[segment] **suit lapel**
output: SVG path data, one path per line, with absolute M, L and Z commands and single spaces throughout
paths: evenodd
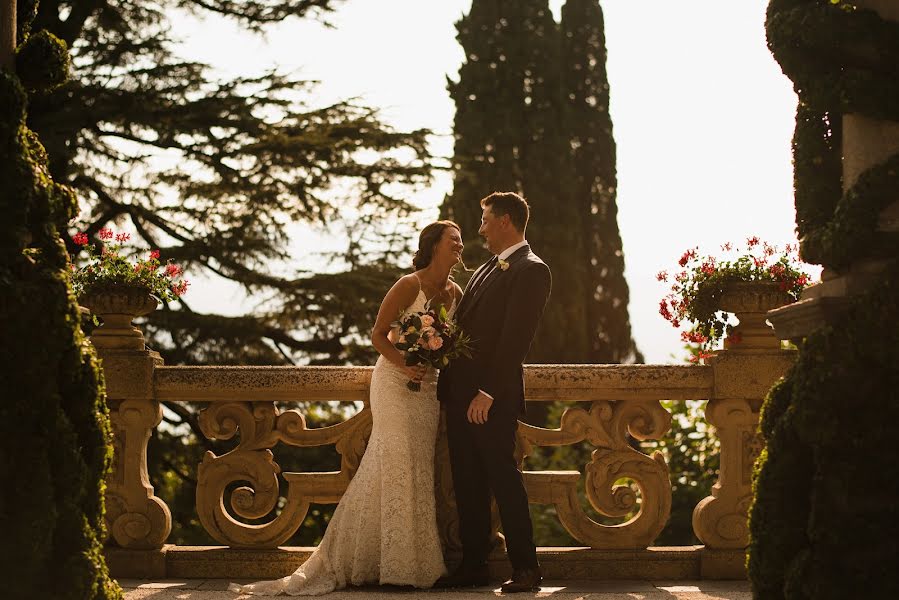
M 472 286 L 480 276 L 483 270 L 489 268 L 493 259 L 491 258 L 476 269 L 474 273 L 468 282 L 458 306 L 457 313 L 461 315 L 467 303 L 470 302 L 473 295 L 471 291 Z
M 504 271 L 497 265 L 494 269 L 477 287 L 472 294 L 467 293 L 463 295 L 464 308 L 460 306 L 460 311 L 464 314 L 471 310 L 483 296 L 492 283 L 497 280 Z M 509 269 L 515 263 L 527 255 L 530 249 L 529 245 L 525 245 L 514 252 L 506 261 L 509 265 Z M 471 296 L 469 300 L 468 296 Z

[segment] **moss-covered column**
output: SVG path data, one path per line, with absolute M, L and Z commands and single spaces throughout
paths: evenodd
M 801 2 L 772 0 L 766 25 L 771 51 L 795 85 L 799 100 L 793 147 L 797 222 L 803 258 L 823 266 L 823 282 L 806 290 L 799 302 L 767 314 L 780 336 L 799 344 L 799 361 L 771 392 L 763 406 L 761 430 L 768 445 L 758 461 L 750 525 L 749 574 L 756 600 L 833 600 L 856 597 L 899 598 L 899 580 L 894 574 L 899 542 L 892 532 L 899 517 L 899 463 L 894 459 L 895 427 L 899 417 L 899 170 L 899 0 L 874 0 Z
M 171 531 L 171 516 L 167 505 L 155 495 L 147 471 L 147 445 L 153 428 L 160 423 L 162 416 L 161 404 L 153 398 L 153 370 L 164 363 L 158 353 L 145 348 L 143 337 L 138 329 L 130 327 L 108 328 L 115 323 L 130 323 L 134 316 L 151 311 L 157 303 L 142 289 L 98 293 L 87 302 L 105 325 L 94 330 L 91 339 L 101 359 L 107 386 L 107 398 L 114 435 L 114 460 L 106 495 L 108 527 L 113 541 L 122 548 L 146 550 L 161 548 Z
M 719 476 L 710 496 L 699 502 L 693 513 L 693 530 L 704 545 L 701 564 L 702 575 L 706 578 L 739 578 L 745 576 L 745 549 L 748 544 L 748 510 L 752 499 L 751 482 L 752 467 L 764 444 L 757 432 L 760 407 L 769 389 L 787 370 L 795 359 L 795 352 L 780 350 L 780 342 L 764 321 L 764 312 L 789 300 L 776 287 L 765 283 L 739 284 L 722 296 L 722 309 L 736 313 L 740 324 L 726 345 L 728 349 L 718 352 L 710 361 L 714 375 L 714 390 L 706 409 L 706 419 L 714 426 L 721 443 Z
M 0 390 L 4 391 L 0 407 L 0 579 L 3 598 L 51 598 L 55 600 L 121 600 L 123 592 L 110 577 L 102 552 L 104 534 L 104 480 L 111 464 L 110 425 L 104 400 L 104 387 L 97 360 L 80 327 L 80 317 L 68 275 L 71 265 L 59 233 L 78 210 L 73 190 L 54 181 L 49 175 L 48 156 L 37 135 L 27 127 L 26 116 L 28 104 L 66 81 L 70 62 L 66 44 L 46 31 L 30 31 L 38 2 L 22 2 L 19 22 L 13 21 L 9 1 L 2 0 L 0 26 L 4 64 L 0 71 Z M 9 66 L 9 48 L 18 39 L 15 73 Z

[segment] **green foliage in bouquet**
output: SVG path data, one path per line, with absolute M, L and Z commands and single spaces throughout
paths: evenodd
M 450 362 L 461 356 L 471 357 L 470 339 L 458 326 L 455 321 L 449 319 L 446 309 L 442 305 L 438 311 L 430 310 L 419 313 L 414 313 L 392 324 L 399 332 L 399 337 L 395 345 L 400 351 L 405 352 L 406 366 L 425 365 L 438 369 L 448 366 Z M 416 391 L 420 390 L 420 384 L 410 381 L 408 385 L 409 389 Z

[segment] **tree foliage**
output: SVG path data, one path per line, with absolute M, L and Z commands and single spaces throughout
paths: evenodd
M 76 192 L 82 212 L 65 237 L 69 250 L 76 258 L 83 249 L 71 239 L 81 230 L 95 241 L 103 226 L 132 232 L 139 252 L 160 248 L 162 261 L 173 260 L 192 278 L 205 274 L 235 283 L 258 304 L 246 315 L 207 314 L 192 308 L 190 294 L 177 304 L 164 303 L 143 326 L 149 344 L 171 364 L 369 364 L 374 358 L 367 336 L 384 293 L 398 276 L 397 257 L 407 249 L 403 227 L 392 228 L 415 210 L 405 199 L 411 189 L 430 181 L 431 161 L 426 146 L 427 131 L 397 132 L 382 123 L 376 111 L 352 99 L 324 105 L 316 101 L 315 85 L 272 71 L 222 81 L 205 65 L 179 56 L 171 25 L 183 12 L 235 20 L 247 32 L 263 33 L 269 25 L 293 18 L 323 19 L 340 3 L 334 0 L 141 0 L 123 3 L 111 0 L 45 0 L 36 11 L 35 27 L 59 36 L 73 51 L 72 77 L 63 87 L 33 94 L 27 121 L 41 136 L 50 156 L 49 171 Z M 166 424 L 155 432 L 150 451 L 153 484 L 173 509 L 173 543 L 211 543 L 197 522 L 194 501 L 196 465 L 205 449 L 222 450 L 201 436 L 195 419 L 198 407 L 166 404 Z M 328 268 L 301 264 L 289 247 L 307 229 L 334 225 L 341 221 L 349 239 L 345 251 L 328 258 Z M 310 418 L 312 427 L 328 420 L 330 411 L 320 411 L 320 418 Z
M 891 528 L 899 513 L 893 500 L 899 492 L 899 469 L 891 454 L 882 450 L 892 442 L 892 425 L 899 417 L 899 328 L 899 236 L 886 225 L 899 179 L 899 154 L 895 150 L 867 163 L 874 139 L 857 135 L 862 123 L 871 128 L 899 120 L 897 87 L 899 58 L 899 23 L 882 15 L 882 8 L 832 0 L 772 0 L 767 7 L 766 26 L 769 47 L 799 96 L 793 143 L 795 202 L 802 258 L 822 265 L 835 276 L 829 284 L 839 291 L 841 275 L 844 279 L 843 298 L 820 297 L 843 307 L 826 313 L 800 344 L 797 362 L 781 382 L 770 391 L 762 407 L 760 428 L 766 446 L 755 466 L 747 564 L 754 597 L 766 600 L 836 599 L 852 596 L 863 581 L 866 596 L 887 598 L 899 595 L 899 585 L 892 573 L 899 546 Z M 870 283 L 846 286 L 852 273 L 871 270 Z M 843 148 L 844 133 L 863 140 L 862 147 Z M 866 163 L 862 172 L 852 174 L 852 164 Z
M 577 209 L 584 246 L 584 252 L 578 255 L 586 277 L 585 299 L 587 315 L 588 356 L 592 362 L 603 363 L 644 362 L 632 338 L 628 312 L 629 290 L 624 274 L 624 253 L 617 220 L 617 196 L 616 147 L 609 108 L 610 90 L 606 69 L 605 23 L 599 0 L 567 0 L 562 9 L 561 18 L 564 119 L 564 130 L 568 137 L 568 158 L 572 165 L 572 178 L 568 184 L 573 191 L 572 200 Z
M 383 292 L 396 276 L 395 255 L 404 249 L 402 236 L 379 235 L 383 224 L 412 213 L 403 191 L 428 181 L 430 170 L 425 131 L 397 132 L 382 124 L 375 110 L 352 101 L 316 106 L 313 85 L 272 71 L 225 81 L 214 79 L 206 65 L 180 58 L 170 29 L 178 10 L 224 15 L 257 32 L 288 17 L 321 16 L 334 8 L 333 0 L 138 0 L 134 2 L 49 0 L 41 3 L 36 23 L 64 40 L 73 49 L 73 78 L 67 85 L 34 98 L 28 123 L 42 135 L 50 155 L 52 175 L 75 188 L 84 210 L 78 226 L 92 238 L 105 225 L 131 229 L 147 248 L 161 248 L 162 259 L 178 261 L 189 275 L 214 274 L 237 284 L 260 305 L 252 314 L 232 318 L 192 311 L 189 299 L 178 308 L 167 304 L 150 319 L 151 344 L 171 363 L 328 361 L 347 364 L 370 356 L 359 347 Z M 335 267 L 345 266 L 340 276 L 317 276 L 296 269 L 288 247 L 300 224 L 321 225 L 350 218 L 350 245 Z M 359 302 L 350 302 L 347 289 L 361 291 Z M 223 355 L 217 350 L 237 340 L 241 340 Z M 69 251 L 76 255 L 80 249 L 69 240 Z
M 546 2 L 511 2 L 500 0 L 474 0 L 470 12 L 457 23 L 458 37 L 466 56 L 457 81 L 448 82 L 457 110 L 454 126 L 455 144 L 453 163 L 454 189 L 442 208 L 445 215 L 459 222 L 468 240 L 475 238 L 481 214 L 478 200 L 494 190 L 520 191 L 531 203 L 533 219 L 527 230 L 527 239 L 554 271 L 553 293 L 528 358 L 531 362 L 585 362 L 608 363 L 643 361 L 631 337 L 627 311 L 628 295 L 615 200 L 615 148 L 608 108 L 609 90 L 605 70 L 605 49 L 601 9 L 596 2 L 568 1 L 563 8 L 561 25 L 555 22 Z M 466 261 L 476 263 L 484 259 L 487 251 L 471 242 L 466 249 Z

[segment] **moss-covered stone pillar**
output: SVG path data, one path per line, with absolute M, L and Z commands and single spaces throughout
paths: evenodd
M 162 416 L 161 404 L 154 398 L 153 387 L 154 369 L 164 363 L 158 353 L 145 348 L 142 335 L 137 328 L 117 326 L 107 330 L 121 321 L 129 323 L 135 315 L 145 313 L 155 308 L 155 301 L 144 291 L 125 290 L 91 298 L 87 304 L 104 320 L 104 325 L 94 330 L 91 339 L 101 359 L 107 386 L 107 396 L 114 436 L 114 460 L 106 494 L 106 518 L 111 537 L 116 545 L 129 549 L 157 549 L 162 547 L 171 530 L 171 516 L 168 506 L 154 494 L 147 471 L 147 445 L 153 428 L 160 423 Z
M 899 598 L 899 582 L 893 573 L 899 546 L 892 531 L 899 514 L 895 501 L 899 493 L 899 466 L 892 452 L 899 415 L 899 192 L 899 76 L 899 0 L 859 0 L 852 2 L 770 2 L 766 26 L 770 48 L 797 91 L 799 102 L 793 146 L 797 224 L 803 258 L 823 266 L 822 282 L 807 289 L 798 303 L 767 314 L 781 339 L 794 340 L 800 348 L 797 363 L 769 395 L 763 407 L 761 428 L 767 445 L 757 465 L 748 565 L 754 598 L 761 600 L 839 600 L 850 597 Z
M 0 0 L 0 282 L 0 388 L 6 392 L 0 406 L 0 531 L 0 574 L 4 598 L 52 598 L 58 600 L 121 600 L 123 592 L 111 578 L 102 554 L 105 533 L 103 491 L 111 460 L 109 420 L 104 399 L 104 386 L 96 356 L 79 326 L 79 314 L 72 295 L 69 258 L 59 234 L 78 212 L 74 190 L 51 179 L 46 152 L 37 135 L 26 126 L 27 106 L 34 97 L 45 98 L 66 81 L 70 63 L 66 43 L 33 24 L 38 2 L 23 2 L 21 18 L 15 19 L 15 0 Z
M 740 323 L 730 341 L 726 343 L 727 349 L 717 353 L 710 360 L 714 375 L 714 390 L 706 408 L 706 419 L 713 425 L 720 440 L 720 463 L 719 476 L 710 496 L 699 502 L 693 513 L 694 534 L 704 543 L 701 568 L 703 578 L 740 578 L 745 576 L 745 549 L 748 544 L 748 510 L 752 499 L 751 480 L 753 465 L 764 444 L 757 432 L 760 407 L 769 389 L 787 370 L 795 359 L 795 351 L 781 350 L 779 341 L 764 320 L 765 311 L 789 301 L 775 284 L 759 283 L 738 284 L 722 296 L 722 309 L 736 313 Z

